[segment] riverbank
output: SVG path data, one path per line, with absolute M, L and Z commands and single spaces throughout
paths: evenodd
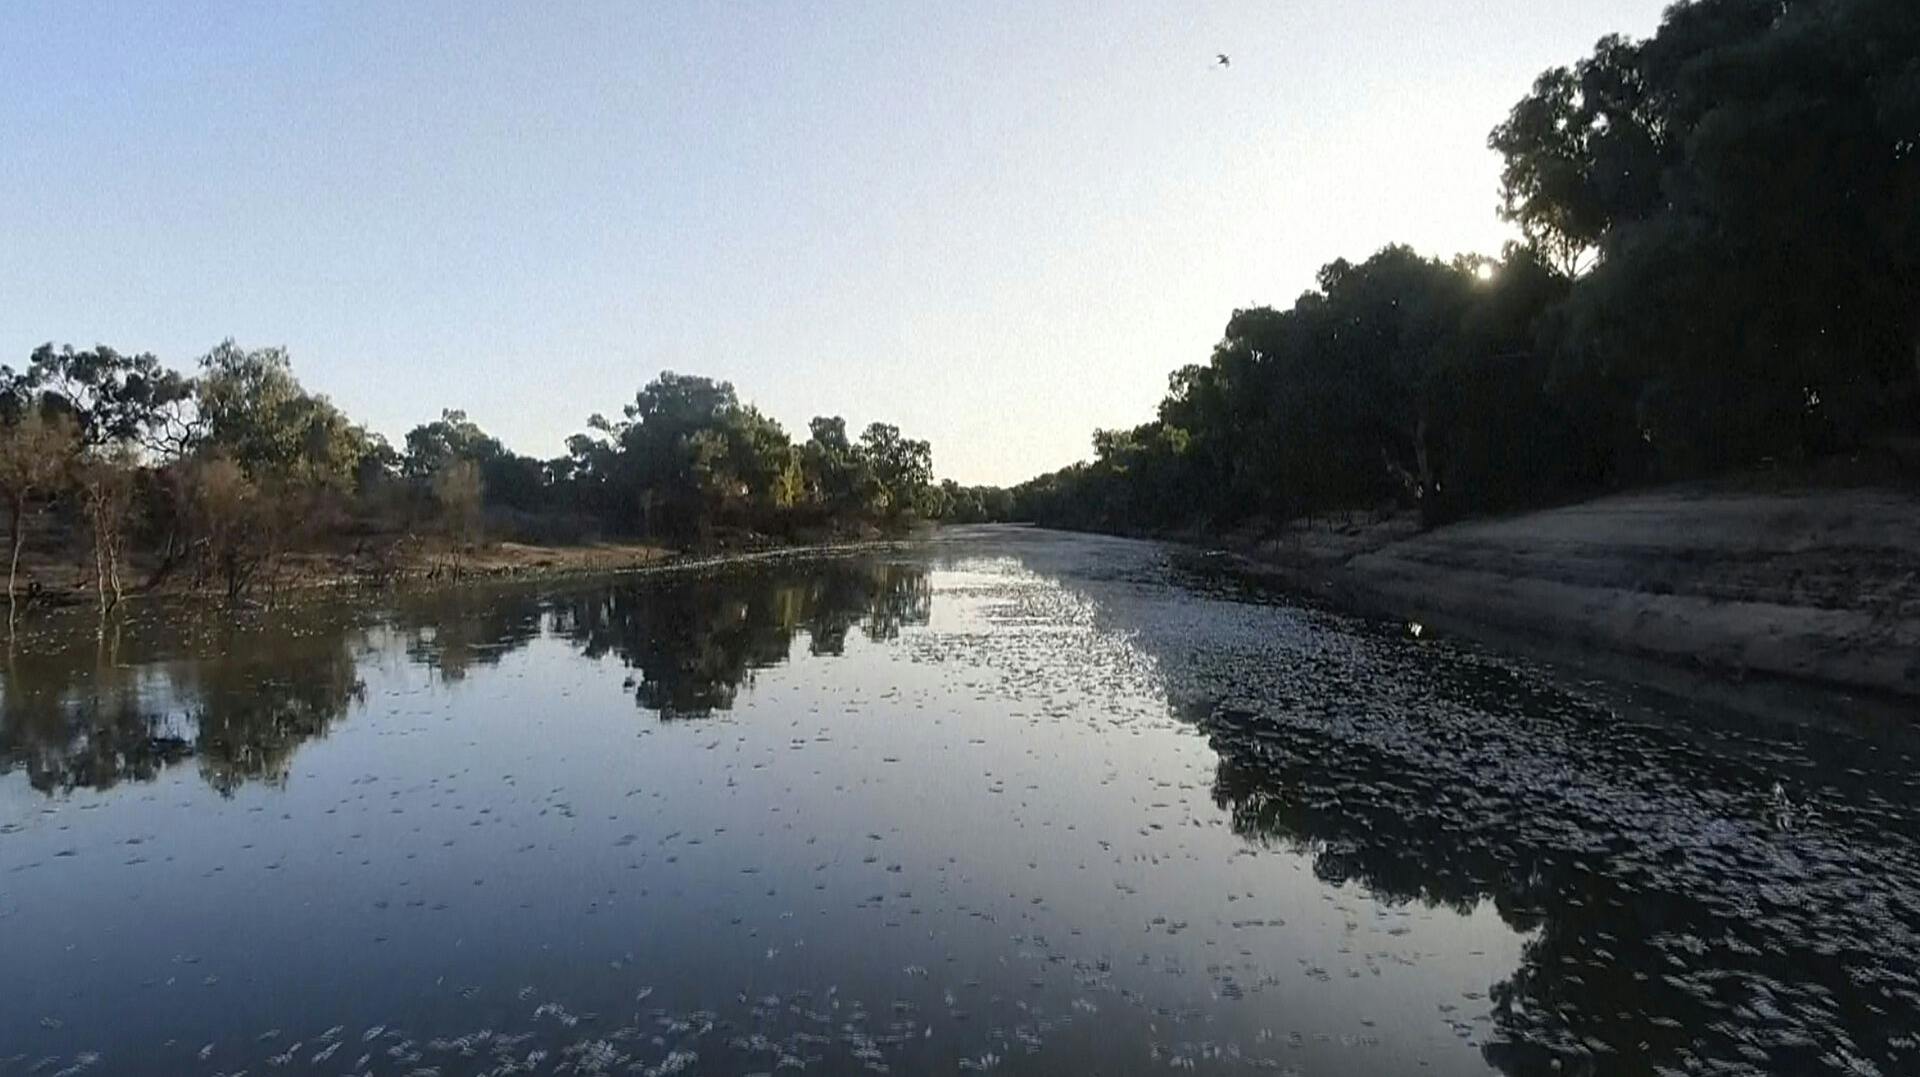
M 1293 525 L 1277 533 L 1232 535 L 1228 543 L 1247 569 L 1350 608 L 1475 635 L 1494 633 L 1564 648 L 1596 648 L 1741 680 L 1756 675 L 1901 697 L 1920 697 L 1920 495 L 1888 488 L 1760 489 L 1727 484 L 1670 487 L 1421 532 L 1410 519 L 1353 518 Z
M 685 547 L 608 541 L 555 545 L 502 541 L 456 545 L 436 540 L 389 538 L 330 549 L 288 552 L 258 578 L 242 598 L 248 605 L 275 605 L 310 595 L 358 591 L 427 590 L 499 581 L 530 581 L 692 569 L 737 561 L 866 548 L 909 537 L 912 532 L 893 533 L 866 526 L 781 538 L 743 532 L 721 534 L 702 544 Z M 23 563 L 19 597 L 25 612 L 92 605 L 99 599 L 91 566 L 78 555 L 68 558 L 31 558 Z M 220 597 L 217 581 L 195 581 L 180 572 L 126 588 L 121 601 L 200 594 Z M 136 563 L 124 578 L 149 579 L 153 566 Z

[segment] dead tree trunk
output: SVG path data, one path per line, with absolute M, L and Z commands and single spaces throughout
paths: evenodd
M 17 496 L 10 503 L 10 534 L 11 554 L 7 589 L 8 601 L 8 632 L 11 639 L 17 620 L 17 600 L 16 583 L 18 566 L 24 542 L 22 520 L 24 509 L 21 498 Z

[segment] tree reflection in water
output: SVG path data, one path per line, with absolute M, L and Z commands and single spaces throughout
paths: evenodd
M 165 708 L 148 701 L 146 680 L 113 661 L 104 645 L 85 662 L 67 656 L 23 655 L 13 657 L 0 677 L 0 774 L 23 769 L 32 788 L 48 793 L 72 791 L 77 788 L 109 789 L 124 781 L 151 781 L 165 768 L 192 756 L 191 742 Z
M 811 655 L 840 655 L 852 630 L 860 627 L 869 639 L 880 642 L 896 637 L 903 625 L 926 624 L 931 612 L 931 587 L 925 568 L 905 563 L 853 560 L 724 573 L 702 580 L 697 586 L 617 587 L 555 600 L 552 623 L 555 634 L 578 645 L 587 657 L 614 656 L 639 673 L 633 682 L 637 704 L 668 720 L 695 717 L 730 708 L 742 684 L 750 684 L 754 671 L 787 661 L 797 634 L 806 632 Z
M 1831 775 L 1851 774 L 1852 791 L 1822 790 L 1824 828 L 1843 840 L 1783 831 L 1766 817 L 1754 770 L 1771 753 L 1763 737 L 1707 742 L 1711 718 L 1692 729 L 1632 727 L 1602 707 L 1535 695 L 1540 681 L 1507 674 L 1473 688 L 1479 706 L 1518 727 L 1556 725 L 1566 743 L 1581 744 L 1594 772 L 1566 776 L 1566 784 L 1515 782 L 1509 774 L 1474 782 L 1452 766 L 1411 764 L 1407 756 L 1338 734 L 1340 722 L 1284 721 L 1236 704 L 1194 711 L 1219 757 L 1213 795 L 1238 835 L 1305 854 L 1322 881 L 1361 884 L 1379 899 L 1469 910 L 1489 900 L 1507 925 L 1531 935 L 1518 969 L 1488 990 L 1496 1033 L 1482 1048 L 1490 1064 L 1514 1074 L 1689 1072 L 1735 1056 L 1801 1073 L 1900 1054 L 1909 1027 L 1888 1017 L 1920 1006 L 1911 967 L 1885 961 L 1877 946 L 1911 936 L 1914 911 L 1896 879 L 1865 870 L 1873 862 L 1891 870 L 1899 850 L 1870 851 L 1889 804 L 1907 782 L 1896 769 L 1874 773 L 1830 759 Z M 1581 802 L 1595 777 L 1645 791 L 1644 814 Z M 1737 798 L 1755 801 L 1754 826 L 1732 826 L 1681 813 L 1679 806 L 1712 804 L 1740 819 Z M 1458 677 L 1463 667 L 1434 664 L 1436 678 Z M 1837 1043 L 1814 1034 L 1844 1029 L 1855 1037 Z M 1501 698 L 1524 686 L 1527 698 Z
M 410 596 L 391 612 L 388 623 L 402 638 L 402 648 L 408 660 L 432 670 L 443 682 L 462 682 L 471 671 L 488 668 L 537 639 L 543 631 L 544 605 L 537 593 L 521 590 L 474 588 Z
M 549 595 L 530 590 L 476 589 L 406 597 L 376 617 L 326 605 L 236 616 L 223 611 L 170 610 L 96 634 L 78 621 L 12 657 L 0 673 L 0 775 L 22 769 L 33 788 L 50 794 L 155 779 L 164 769 L 192 758 L 208 785 L 227 796 L 249 783 L 284 784 L 299 745 L 321 736 L 363 699 L 358 663 L 387 649 L 431 670 L 442 682 L 456 682 L 549 634 L 577 646 L 589 657 L 613 656 L 635 671 L 635 701 L 669 721 L 727 709 L 755 671 L 787 660 L 796 636 L 805 633 L 811 655 L 839 655 L 856 628 L 874 641 L 892 640 L 904 625 L 925 624 L 932 606 L 926 569 L 905 563 L 855 559 L 725 571 L 697 579 L 669 578 Z
M 1022 566 L 1049 580 L 1043 601 L 1093 612 L 1100 633 L 1127 641 L 1168 694 L 1198 701 L 1179 710 L 1205 733 L 1214 753 L 1212 799 L 1241 839 L 1302 852 L 1323 881 L 1364 886 L 1377 900 L 1471 911 L 1487 903 L 1527 941 L 1519 965 L 1460 1007 L 1486 1024 L 1458 1022 L 1494 1065 L 1514 1074 L 1738 1071 L 1816 1072 L 1905 1060 L 1920 999 L 1920 866 L 1911 847 L 1920 827 L 1920 752 L 1912 732 L 1766 726 L 1659 702 L 1643 718 L 1516 666 L 1342 620 L 1275 621 L 1257 614 L 1258 595 L 1227 587 L 1152 587 L 1161 569 L 1073 546 L 1079 578 L 1038 556 Z M 391 655 L 452 684 L 540 640 L 625 666 L 637 705 L 671 721 L 729 708 L 757 671 L 790 659 L 802 634 L 809 654 L 830 656 L 928 622 L 933 599 L 926 568 L 909 562 L 854 558 L 766 565 L 549 592 L 501 587 L 405 598 L 384 612 L 325 606 L 273 614 L 179 613 L 133 621 L 96 639 L 90 624 L 12 655 L 0 671 L 0 774 L 16 770 L 48 795 L 151 779 L 191 758 L 210 787 L 230 796 L 249 783 L 286 783 L 294 753 L 358 706 L 360 662 Z M 1080 656 L 1040 653 L 1034 681 L 1055 689 Z
M 89 644 L 78 627 L 10 656 L 0 676 L 0 774 L 23 768 L 32 787 L 47 793 L 109 788 L 121 781 L 150 781 L 169 767 L 193 758 L 207 784 L 227 796 L 249 782 L 284 784 L 298 746 L 324 733 L 362 697 L 357 665 L 364 634 L 337 617 L 230 616 L 174 610 L 164 619 L 114 623 Z

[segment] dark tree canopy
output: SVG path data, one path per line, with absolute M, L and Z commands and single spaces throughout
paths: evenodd
M 1358 264 L 1336 259 L 1292 308 L 1236 311 L 1209 364 L 1177 370 L 1154 423 L 1095 435 L 1093 460 L 1020 487 L 1019 516 L 1075 526 L 1147 528 L 1413 504 L 1431 521 L 1652 480 L 1870 450 L 1890 437 L 1920 435 L 1920 5 L 1908 0 L 1694 0 L 1673 5 L 1653 38 L 1604 37 L 1587 57 L 1543 73 L 1489 138 L 1504 160 L 1501 212 L 1526 239 L 1496 260 L 1467 258 L 1444 264 L 1393 246 Z
M 181 448 L 193 435 L 191 404 L 194 386 L 185 376 L 164 367 L 152 353 L 124 355 L 105 345 L 78 352 L 69 344 L 56 349 L 50 342 L 33 350 L 27 369 L 17 373 L 10 367 L 0 366 L 0 387 L 12 415 L 24 406 L 38 406 L 45 416 L 66 415 L 72 419 L 83 443 L 91 448 L 133 443 L 160 451 Z

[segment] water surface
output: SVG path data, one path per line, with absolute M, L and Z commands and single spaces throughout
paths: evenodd
M 1767 725 L 1602 686 L 1391 626 L 1301 609 L 1220 576 L 1204 557 L 1143 543 L 983 527 L 903 550 L 783 560 L 680 575 L 253 612 L 144 606 L 102 634 L 85 620 L 54 626 L 17 649 L 0 686 L 0 1073 L 1126 1073 L 1177 1070 L 1319 1073 L 1920 1073 L 1920 757 L 1909 729 L 1867 723 Z

